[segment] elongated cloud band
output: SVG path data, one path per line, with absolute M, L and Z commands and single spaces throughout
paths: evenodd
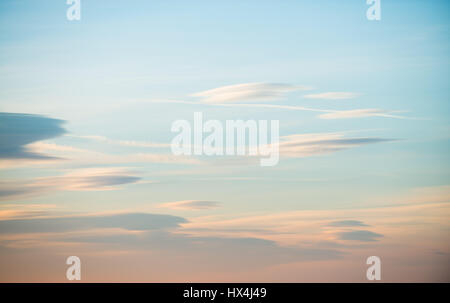
M 207 103 L 231 103 L 241 101 L 250 101 L 273 100 L 282 97 L 284 94 L 292 91 L 309 89 L 308 87 L 281 83 L 246 83 L 234 85 L 225 86 L 201 92 L 193 94 L 193 96 L 202 98 L 202 102 Z
M 181 201 L 171 202 L 160 204 L 160 208 L 161 207 L 177 210 L 196 210 L 209 209 L 219 207 L 219 203 L 215 201 L 210 201 L 190 200 L 184 200 L 186 201 Z
M 380 143 L 394 141 L 394 139 L 373 137 L 363 137 L 347 138 L 341 133 L 321 133 L 317 134 L 300 134 L 281 137 L 282 140 L 279 145 L 281 155 L 286 157 L 297 158 L 331 153 L 352 148 L 369 144 Z
M 391 112 L 385 110 L 377 109 L 357 109 L 355 110 L 348 110 L 336 111 L 319 115 L 319 118 L 324 119 L 344 119 L 355 118 L 372 117 L 376 116 L 402 119 L 406 118 L 401 116 L 396 115 L 392 115 Z
M 122 168 L 91 168 L 89 169 L 80 169 L 61 176 L 43 177 L 30 180 L 24 180 L 20 181 L 10 180 L 0 182 L 0 200 L 10 200 L 20 198 L 26 198 L 58 191 L 101 191 L 118 189 L 119 186 L 138 182 L 142 179 L 133 172 Z
M 357 97 L 361 94 L 358 93 L 350 92 L 324 92 L 326 93 L 309 94 L 304 96 L 304 98 L 317 99 L 328 99 L 332 100 L 349 99 Z
M 181 223 L 188 222 L 184 218 L 168 215 L 140 213 L 128 213 L 124 214 L 80 216 L 41 218 L 20 219 L 4 220 L 0 220 L 0 234 L 11 233 L 34 233 L 63 232 L 77 230 L 82 230 L 100 228 L 122 228 L 128 230 L 133 230 L 140 231 L 176 227 Z
M 273 104 L 255 103 L 203 103 L 179 100 L 153 100 L 147 102 L 152 103 L 168 103 L 192 105 L 197 105 L 195 106 L 204 105 L 226 107 L 255 108 L 261 108 L 276 109 L 298 111 L 315 112 L 322 113 L 317 118 L 324 119 L 346 119 L 370 117 L 381 117 L 399 119 L 416 119 L 408 117 L 392 114 L 395 112 L 381 109 L 366 109 L 344 110 L 334 110 L 294 105 Z

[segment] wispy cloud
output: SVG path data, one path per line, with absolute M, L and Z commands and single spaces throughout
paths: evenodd
M 282 83 L 243 83 L 245 84 L 240 84 L 220 87 L 209 90 L 196 93 L 191 96 L 200 97 L 204 103 L 227 103 L 243 101 L 260 101 L 276 99 L 291 91 L 304 90 L 310 89 L 309 87 Z
M 345 110 L 335 111 L 319 115 L 319 118 L 324 119 L 345 119 L 354 118 L 375 117 L 384 117 L 400 119 L 407 119 L 407 117 L 400 116 L 396 115 L 392 115 L 393 112 L 380 109 L 356 109 L 352 110 Z
M 353 227 L 364 226 L 368 226 L 368 225 L 360 221 L 356 220 L 342 220 L 340 221 L 335 221 L 328 224 L 328 226 L 337 227 Z
M 188 221 L 183 218 L 170 215 L 153 214 L 143 213 L 120 213 L 122 214 L 96 215 L 60 216 L 61 217 L 39 218 L 16 219 L 0 220 L 0 234 L 21 233 L 56 233 L 69 231 L 104 228 L 120 228 L 128 230 L 139 231 L 162 229 L 178 227 L 180 223 L 184 223 Z
M 139 182 L 141 178 L 135 175 L 133 171 L 121 168 L 92 168 L 88 169 L 82 169 L 76 170 L 61 176 L 35 178 L 31 180 L 8 180 L 0 182 L 0 200 L 8 200 L 20 198 L 26 198 L 58 191 L 94 191 L 113 190 L 117 189 L 122 185 Z
M 361 95 L 360 93 L 350 92 L 326 92 L 324 93 L 308 94 L 304 96 L 304 98 L 315 99 L 327 99 L 332 100 L 349 99 L 357 97 Z
M 157 148 L 169 148 L 171 144 L 167 143 L 161 143 L 144 141 L 128 140 L 116 140 L 108 138 L 104 136 L 94 135 L 73 135 L 71 134 L 66 136 L 96 141 L 113 145 L 116 145 L 132 147 Z
M 364 145 L 378 143 L 394 141 L 394 139 L 374 137 L 358 137 L 348 138 L 344 137 L 344 133 L 319 133 L 317 134 L 300 134 L 285 136 L 281 137 L 281 141 L 279 145 L 280 154 L 281 156 L 297 158 L 298 157 L 305 157 L 331 153 Z
M 56 213 L 55 210 L 58 206 L 51 204 L 0 204 L 0 220 L 15 219 L 35 218 L 41 216 L 48 216 L 50 213 L 50 209 L 54 215 Z
M 169 152 L 165 153 L 137 152 L 122 154 L 112 154 L 85 149 L 76 148 L 72 146 L 62 145 L 51 143 L 39 142 L 28 145 L 29 149 L 34 152 L 50 152 L 52 151 L 72 164 L 90 164 L 94 165 L 107 164 L 138 163 L 155 163 L 178 164 L 201 164 L 202 162 L 197 158 L 180 155 L 178 156 L 174 155 Z M 171 145 L 163 144 L 144 142 L 126 143 L 117 143 L 120 142 L 129 142 L 127 141 L 116 141 L 114 144 L 126 145 L 132 147 L 165 147 Z M 11 163 L 4 163 L 0 164 L 0 167 L 9 167 L 20 166 L 24 163 L 18 161 Z M 108 142 L 102 139 L 98 142 L 109 144 L 112 142 Z M 96 136 L 87 136 L 95 138 Z
M 321 113 L 317 118 L 324 119 L 345 119 L 371 117 L 381 117 L 397 119 L 417 119 L 393 114 L 400 111 L 391 111 L 380 109 L 365 109 L 343 110 L 322 109 L 318 108 L 294 105 L 273 104 L 255 103 L 203 103 L 190 101 L 166 99 L 168 100 L 156 100 L 146 101 L 149 103 L 167 103 L 182 104 L 198 106 L 205 105 L 222 107 L 241 108 L 261 108 L 274 109 L 298 111 L 314 112 Z
M 215 201 L 211 201 L 191 200 L 186 200 L 182 201 L 170 202 L 160 204 L 159 207 L 167 208 L 175 210 L 202 210 L 207 209 L 216 208 L 220 206 L 220 203 Z
M 446 237 L 441 232 L 449 227 L 447 218 L 449 203 L 438 206 L 424 201 L 423 205 L 398 203 L 385 207 L 379 207 L 379 203 L 373 207 L 328 210 L 322 209 L 259 213 L 211 215 L 186 219 L 182 217 L 152 214 L 143 212 L 75 215 L 68 214 L 42 218 L 9 219 L 0 221 L 0 245 L 4 257 L 7 252 L 8 260 L 17 260 L 16 253 L 26 251 L 35 255 L 39 252 L 52 257 L 54 253 L 82 252 L 86 261 L 93 256 L 104 258 L 109 254 L 114 254 L 114 261 L 117 262 L 117 254 L 125 253 L 126 261 L 119 261 L 119 265 L 130 266 L 130 254 L 140 267 L 151 252 L 155 263 L 145 263 L 150 269 L 162 262 L 174 265 L 177 269 L 174 274 L 178 276 L 184 271 L 179 269 L 188 263 L 209 273 L 211 267 L 229 270 L 259 268 L 253 275 L 258 275 L 261 268 L 272 268 L 280 265 L 292 267 L 301 262 L 302 266 L 306 266 L 305 261 L 318 260 L 341 260 L 347 256 L 352 263 L 355 257 L 362 258 L 359 253 L 363 250 L 363 257 L 367 250 L 379 240 L 398 246 L 399 239 L 411 239 L 402 252 L 413 250 L 427 256 L 422 243 L 416 243 L 417 237 Z M 377 230 L 371 231 L 363 229 L 355 230 L 363 222 L 367 222 Z M 329 226 L 331 217 L 333 221 L 345 226 Z M 432 194 L 432 201 L 436 200 L 435 195 L 441 193 L 440 188 L 437 193 Z M 446 252 L 445 246 L 436 246 L 441 251 Z M 138 256 L 139 252 L 143 254 L 142 260 Z M 402 228 L 407 224 L 413 228 Z M 191 272 L 189 266 L 183 270 Z M 349 217 L 359 219 L 349 221 Z M 181 259 L 179 251 L 183 252 Z
M 141 251 L 153 254 L 161 253 L 164 258 L 158 258 L 158 262 L 170 260 L 173 262 L 179 259 L 181 251 L 184 260 L 196 260 L 194 264 L 198 270 L 198 264 L 208 263 L 205 269 L 216 268 L 218 264 L 229 268 L 233 266 L 240 269 L 252 267 L 262 268 L 268 265 L 311 260 L 326 260 L 338 258 L 343 254 L 334 248 L 327 248 L 309 245 L 283 246 L 272 240 L 253 237 L 193 236 L 182 232 L 182 225 L 188 223 L 187 219 L 177 216 L 139 212 L 129 213 L 93 214 L 56 216 L 52 217 L 0 220 L 0 248 L 14 252 L 16 248 L 25 249 L 41 250 L 50 247 L 68 247 L 73 254 L 73 244 L 82 249 L 88 254 L 101 252 L 100 256 L 105 256 L 105 250 L 116 251 L 124 250 L 135 253 Z
M 27 148 L 31 151 L 40 153 L 52 151 L 56 152 L 67 153 L 73 153 L 88 152 L 88 150 L 77 148 L 72 146 L 55 144 L 56 143 L 41 142 L 38 142 L 27 145 Z
M 417 236 L 417 232 L 427 232 L 432 225 L 437 229 L 435 236 L 439 237 L 443 236 L 440 231 L 449 227 L 447 216 L 450 208 L 448 192 L 448 186 L 427 189 L 427 191 L 422 193 L 420 200 L 417 200 L 417 191 L 408 192 L 401 197 L 380 197 L 370 206 L 357 207 L 345 209 L 336 209 L 324 210 L 320 209 L 264 213 L 256 214 L 209 216 L 191 218 L 190 222 L 183 225 L 183 230 L 193 235 L 228 236 L 258 236 L 286 244 L 293 244 L 301 242 L 328 241 L 342 241 L 346 246 L 348 241 L 363 242 L 371 242 L 381 239 L 385 234 L 389 239 L 407 236 L 413 238 Z M 401 233 L 398 227 L 413 226 L 412 230 L 403 227 Z M 369 225 L 375 230 L 370 231 L 366 230 Z M 349 217 L 358 218 L 349 221 Z M 381 200 L 385 205 L 380 204 Z M 335 219 L 330 221 L 330 217 Z
M 342 240 L 348 240 L 355 241 L 368 242 L 377 241 L 379 237 L 380 238 L 384 236 L 382 235 L 371 231 L 363 230 L 357 230 L 355 231 L 347 231 L 338 233 L 339 238 Z

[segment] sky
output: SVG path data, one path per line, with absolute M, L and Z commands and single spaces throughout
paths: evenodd
M 367 257 L 380 257 L 383 282 L 450 282 L 450 241 L 449 40 L 449 1 L 381 0 L 381 20 L 368 21 L 366 0 L 282 1 L 255 0 L 237 1 L 81 0 L 80 20 L 68 21 L 66 13 L 70 6 L 63 0 L 4 0 L 0 2 L 0 282 L 66 282 L 67 256 L 78 256 L 82 263 L 82 282 L 366 282 Z M 279 162 L 274 166 L 262 166 L 250 156 L 174 155 L 171 150 L 172 124 L 179 119 L 193 122 L 196 111 L 202 113 L 204 120 L 279 120 Z

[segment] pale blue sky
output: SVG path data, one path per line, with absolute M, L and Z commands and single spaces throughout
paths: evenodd
M 78 135 L 101 135 L 113 139 L 167 142 L 171 139 L 170 125 L 176 116 L 192 120 L 191 110 L 204 110 L 207 117 L 226 119 L 236 114 L 232 109 L 174 104 L 140 105 L 131 102 L 158 99 L 191 100 L 190 94 L 215 87 L 248 82 L 278 82 L 313 86 L 315 93 L 331 91 L 347 91 L 361 93 L 360 97 L 349 100 L 314 100 L 302 99 L 303 92 L 290 94 L 278 103 L 332 109 L 376 108 L 405 111 L 405 116 L 419 119 L 407 120 L 376 118 L 326 120 L 316 119 L 316 113 L 281 110 L 256 109 L 249 112 L 240 112 L 235 119 L 281 119 L 281 135 L 300 133 L 354 131 L 403 140 L 394 144 L 369 146 L 363 153 L 359 150 L 347 152 L 350 159 L 370 155 L 381 162 L 364 161 L 372 171 L 381 170 L 380 166 L 395 165 L 408 180 L 399 181 L 401 186 L 413 186 L 422 183 L 433 185 L 447 182 L 448 176 L 441 166 L 448 167 L 448 80 L 449 66 L 448 3 L 444 1 L 383 1 L 381 22 L 369 22 L 365 16 L 366 4 L 362 1 L 326 1 L 319 3 L 308 1 L 286 1 L 281 4 L 269 1 L 174 1 L 169 4 L 164 1 L 87 1 L 82 1 L 82 20 L 69 23 L 65 17 L 66 4 L 53 1 L 3 1 L 1 11 L 1 108 L 5 111 L 43 114 L 68 121 L 67 130 Z M 397 152 L 411 157 L 389 157 Z M 412 172 L 430 174 L 425 176 L 411 176 Z M 307 169 L 313 159 L 301 165 Z M 350 160 L 345 160 L 342 165 L 351 166 Z

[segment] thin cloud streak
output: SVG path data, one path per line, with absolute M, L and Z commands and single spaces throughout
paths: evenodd
M 381 117 L 397 119 L 417 119 L 415 118 L 407 117 L 391 114 L 394 112 L 380 109 L 367 109 L 345 110 L 337 110 L 321 109 L 309 107 L 290 105 L 271 104 L 249 103 L 233 103 L 229 104 L 225 103 L 205 103 L 190 101 L 176 100 L 172 100 L 157 100 L 145 101 L 149 103 L 168 103 L 192 105 L 201 105 L 225 107 L 257 108 L 264 108 L 288 110 L 313 112 L 324 113 L 318 116 L 318 118 L 323 119 L 348 119 L 352 118 L 375 117 Z
M 161 143 L 144 141 L 126 140 L 115 140 L 108 138 L 104 136 L 94 135 L 74 135 L 70 134 L 65 136 L 83 139 L 96 141 L 113 145 L 116 145 L 132 147 L 157 148 L 169 148 L 171 144 L 167 143 Z
M 30 180 L 22 180 L 18 181 L 12 180 L 0 181 L 0 200 L 11 200 L 20 198 L 23 199 L 60 191 L 94 191 L 117 190 L 121 186 L 128 184 L 136 183 L 140 182 L 141 178 L 136 176 L 134 172 L 121 168 L 107 168 L 95 169 L 92 168 L 76 170 L 70 173 L 60 176 L 35 178 Z
M 99 215 L 89 215 L 67 216 L 40 218 L 14 219 L 4 220 L 0 220 L 0 234 L 5 234 L 47 233 L 57 233 L 69 231 L 85 230 L 103 228 L 120 228 L 132 231 L 140 231 L 164 229 L 177 227 L 182 223 L 186 223 L 187 219 L 170 215 L 153 214 L 143 213 L 119 213 L 121 214 Z
M 303 96 L 304 98 L 315 99 L 326 99 L 333 100 L 350 99 L 355 98 L 361 95 L 360 93 L 350 92 L 326 92 L 324 93 L 310 94 Z
M 363 242 L 371 242 L 379 240 L 377 239 L 383 237 L 381 234 L 365 230 L 357 230 L 355 231 L 347 231 L 338 233 L 339 238 L 342 240 L 358 241 Z
M 183 201 L 169 202 L 160 204 L 159 207 L 166 208 L 174 210 L 202 210 L 216 208 L 220 206 L 220 203 L 215 201 L 211 201 L 191 200 L 185 200 Z
M 399 119 L 412 119 L 412 118 L 401 116 L 395 115 L 391 115 L 392 111 L 388 111 L 379 109 L 357 109 L 353 110 L 347 110 L 335 111 L 324 114 L 319 115 L 319 118 L 324 119 L 348 119 L 355 118 L 376 117 L 383 117 Z
M 309 87 L 282 83 L 245 83 L 243 84 L 232 85 L 215 88 L 213 89 L 192 94 L 192 96 L 201 98 L 203 103 L 218 103 L 237 102 L 245 100 L 258 101 L 271 100 L 283 97 L 287 93 L 293 91 L 310 89 Z
M 393 141 L 396 139 L 372 137 L 362 137 L 346 138 L 343 133 L 320 133 L 316 134 L 300 134 L 285 136 L 281 137 L 281 141 L 279 144 L 280 155 L 285 157 L 298 158 L 332 153 L 369 144 L 388 142 Z

